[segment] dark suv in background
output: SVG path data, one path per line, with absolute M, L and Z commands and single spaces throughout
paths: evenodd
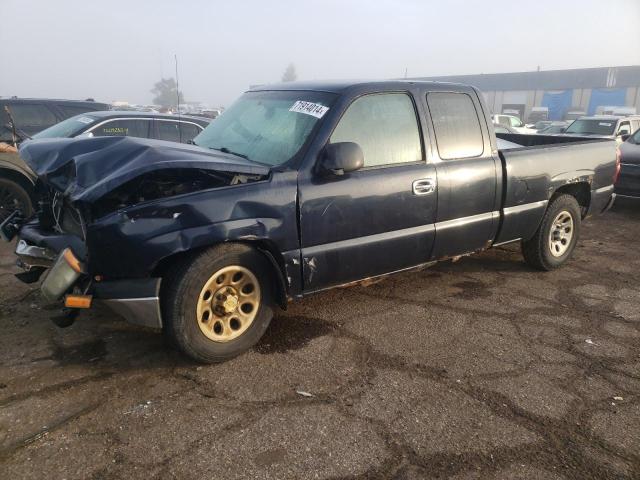
M 110 104 L 96 102 L 90 99 L 84 101 L 47 99 L 7 98 L 0 98 L 0 142 L 13 142 L 12 129 L 4 106 L 8 106 L 14 120 L 19 142 L 61 121 L 79 114 L 95 111 L 110 110 Z

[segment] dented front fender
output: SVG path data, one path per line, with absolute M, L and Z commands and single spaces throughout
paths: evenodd
M 282 274 L 295 296 L 300 285 L 299 249 L 296 214 L 297 176 L 295 171 L 275 172 L 266 180 L 190 193 L 174 197 L 155 200 L 123 209 L 107 215 L 89 226 L 87 234 L 87 243 L 90 254 L 89 262 L 92 273 L 107 278 L 132 278 L 149 276 L 160 262 L 174 255 L 223 242 L 236 241 L 268 242 L 276 251 L 278 265 L 282 266 Z

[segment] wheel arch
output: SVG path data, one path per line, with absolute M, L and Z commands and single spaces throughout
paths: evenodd
M 269 262 L 273 276 L 274 283 L 276 287 L 275 298 L 277 304 L 283 309 L 287 309 L 288 295 L 288 290 L 285 273 L 285 267 L 284 258 L 274 243 L 267 239 L 238 239 L 226 242 L 213 242 L 209 244 L 196 247 L 188 250 L 177 252 L 163 258 L 156 263 L 151 273 L 152 276 L 164 278 L 169 270 L 179 263 L 186 261 L 203 251 L 222 244 L 229 243 L 244 244 L 256 250 Z
M 557 197 L 561 195 L 566 194 L 573 196 L 576 200 L 581 208 L 582 219 L 584 219 L 589 209 L 591 202 L 591 192 L 590 185 L 586 180 L 568 183 L 567 183 L 556 188 L 551 196 L 549 200 L 549 205 Z
M 24 189 L 31 203 L 30 207 L 32 212 L 22 212 L 28 214 L 33 213 L 36 209 L 37 199 L 35 186 L 31 181 L 31 179 L 23 174 L 18 170 L 0 165 L 0 178 L 7 180 L 16 184 Z
M 33 181 L 26 175 L 20 171 L 20 170 L 8 167 L 0 163 L 0 177 L 8 179 L 17 183 L 27 190 L 30 195 L 32 195 L 35 189 L 35 185 Z

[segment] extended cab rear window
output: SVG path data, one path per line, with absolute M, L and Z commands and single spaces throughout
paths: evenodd
M 440 158 L 445 160 L 477 157 L 483 154 L 484 146 L 480 123 L 476 109 L 470 96 L 464 93 L 440 92 L 432 92 L 427 95 L 427 101 L 434 126 L 437 147 Z

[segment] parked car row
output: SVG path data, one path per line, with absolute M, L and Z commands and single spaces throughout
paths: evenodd
M 9 98 L 0 98 L 0 142 L 14 142 L 14 134 L 9 115 L 11 115 L 15 124 L 15 129 L 19 142 L 70 117 L 89 112 L 109 110 L 110 106 L 105 103 L 96 102 L 90 99 L 84 101 L 66 100 L 20 98 L 13 97 Z
M 26 117 L 19 115 L 17 119 L 14 112 L 25 112 L 20 103 L 12 103 L 9 109 L 16 123 L 15 129 L 20 140 L 30 137 L 35 139 L 50 138 L 97 137 L 112 136 L 124 136 L 155 139 L 189 144 L 212 120 L 207 118 L 173 115 L 156 114 L 134 111 L 115 111 L 109 110 L 87 112 L 73 116 L 35 134 L 37 124 L 43 125 L 45 121 L 26 123 L 17 123 Z M 16 209 L 20 209 L 26 214 L 32 214 L 37 199 L 36 188 L 36 176 L 16 152 L 5 148 L 0 154 L 0 222 Z M 56 108 L 67 105 L 63 102 L 49 105 L 44 103 L 36 108 L 56 106 Z M 9 122 L 4 131 L 9 131 L 13 136 L 13 129 Z M 83 108 L 87 108 L 91 103 L 83 102 Z
M 567 128 L 564 133 L 574 136 L 597 137 L 614 139 L 620 143 L 625 141 L 635 132 L 640 128 L 640 116 L 634 116 L 624 117 L 598 115 L 594 116 L 588 116 L 582 117 L 572 122 Z
M 603 138 L 615 140 L 619 144 L 620 172 L 615 187 L 615 192 L 622 196 L 635 197 L 640 198 L 640 115 L 622 115 L 630 113 L 632 109 L 618 109 L 602 110 L 608 114 L 600 114 L 592 116 L 582 115 L 570 121 L 560 121 L 540 120 L 532 124 L 526 125 L 528 129 L 540 135 L 566 136 L 592 138 Z M 495 132 L 499 134 L 514 134 L 523 133 L 522 128 L 518 128 L 521 124 L 519 118 L 511 115 L 500 114 L 492 116 Z M 511 141 L 498 139 L 501 150 L 508 150 L 520 147 L 517 138 L 509 137 Z
M 598 106 L 594 113 L 598 116 L 604 115 L 609 116 L 624 117 L 633 116 L 637 113 L 635 107 L 607 106 Z M 531 126 L 536 123 L 542 121 L 551 121 L 549 117 L 550 113 L 548 107 L 539 106 L 537 107 L 532 107 L 527 119 L 527 125 Z M 562 116 L 562 120 L 555 120 L 569 123 L 581 117 L 587 116 L 587 112 L 579 106 L 572 106 L 567 109 Z M 507 114 L 510 112 L 505 110 L 503 113 Z
M 519 133 L 525 134 L 529 134 L 536 133 L 535 130 L 525 125 L 518 117 L 514 115 L 502 114 L 493 114 L 492 117 L 493 125 L 497 124 L 514 130 Z

